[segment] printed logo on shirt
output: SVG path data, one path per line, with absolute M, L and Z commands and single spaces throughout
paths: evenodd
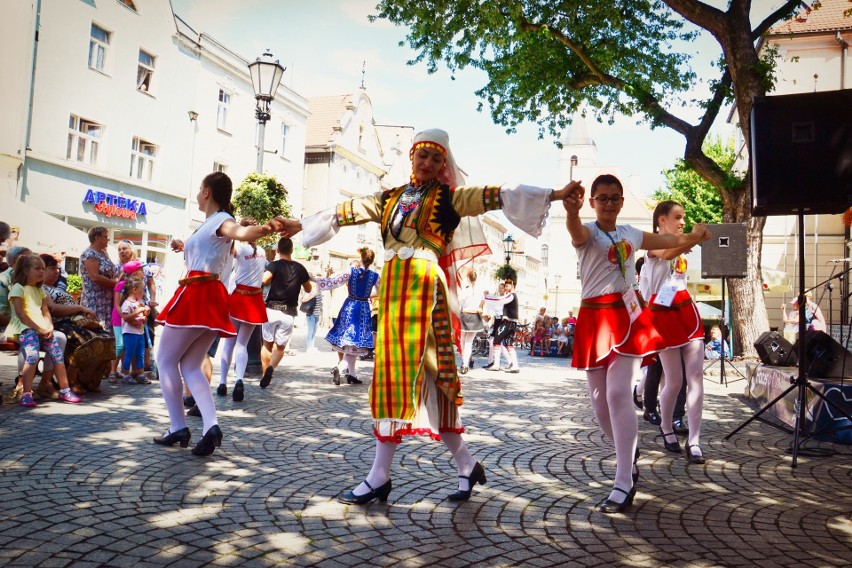
M 610 263 L 616 265 L 621 265 L 622 259 L 628 259 L 633 252 L 632 246 L 629 242 L 622 240 L 610 246 L 607 253 L 607 258 Z
M 685 274 L 687 269 L 687 262 L 686 257 L 682 255 L 672 260 L 672 272 L 676 274 Z

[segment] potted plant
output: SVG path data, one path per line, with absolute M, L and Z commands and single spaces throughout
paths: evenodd
M 69 274 L 67 277 L 67 283 L 66 292 L 79 302 L 79 299 L 82 292 L 82 277 L 78 274 Z

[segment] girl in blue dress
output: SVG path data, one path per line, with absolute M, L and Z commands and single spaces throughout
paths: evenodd
M 367 247 L 359 249 L 361 258 L 360 266 L 351 266 L 348 272 L 315 279 L 321 291 L 330 290 L 348 284 L 348 297 L 344 302 L 334 325 L 325 337 L 340 358 L 340 363 L 332 369 L 333 382 L 339 385 L 341 366 L 346 363 L 345 376 L 348 384 L 360 384 L 364 382 L 356 377 L 356 362 L 361 354 L 365 354 L 374 348 L 374 343 L 371 322 L 370 296 L 378 289 L 380 278 L 379 274 L 369 269 L 375 259 L 375 253 Z

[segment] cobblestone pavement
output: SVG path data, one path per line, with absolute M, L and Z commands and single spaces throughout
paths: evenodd
M 320 354 L 287 356 L 269 388 L 261 391 L 250 378 L 244 403 L 214 395 L 225 438 L 213 456 L 198 459 L 184 449 L 155 446 L 150 439 L 167 429 L 167 414 L 157 385 L 103 385 L 101 394 L 87 396 L 80 406 L 48 401 L 31 410 L 8 404 L 0 407 L 0 566 L 96 566 L 406 566 L 848 566 L 852 555 L 852 449 L 843 446 L 834 458 L 799 457 L 798 468 L 791 470 L 790 435 L 755 422 L 726 442 L 723 437 L 753 413 L 741 396 L 744 382 L 721 386 L 714 377 L 707 379 L 702 444 L 709 463 L 700 467 L 664 450 L 655 428 L 640 419 L 641 475 L 635 505 L 624 514 L 604 516 L 595 507 L 608 494 L 614 467 L 614 454 L 594 422 L 582 375 L 568 368 L 566 360 L 522 358 L 521 374 L 489 373 L 477 366 L 464 378 L 466 393 L 463 415 L 472 452 L 485 465 L 488 480 L 467 503 L 453 504 L 444 499 L 456 486 L 456 471 L 443 444 L 420 438 L 407 441 L 397 450 L 390 501 L 364 507 L 339 505 L 334 496 L 355 486 L 368 471 L 374 454 L 366 386 L 332 385 L 328 367 L 337 357 L 322 345 Z M 14 357 L 0 353 L 0 378 L 8 391 L 14 377 Z M 200 438 L 201 419 L 189 418 L 195 442 Z M 304 337 L 296 336 L 294 350 L 304 345 Z M 369 375 L 370 363 L 361 363 L 363 375 Z

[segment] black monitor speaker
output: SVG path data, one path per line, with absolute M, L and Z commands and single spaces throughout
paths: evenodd
M 746 225 L 742 223 L 723 223 L 706 225 L 713 237 L 701 244 L 701 278 L 743 278 L 747 276 L 747 262 L 748 254 Z
M 761 216 L 774 215 L 842 213 L 852 205 L 852 89 L 845 90 L 773 96 L 755 97 L 751 118 L 752 214 Z
M 814 330 L 807 330 L 805 334 L 806 360 L 805 368 L 808 376 L 819 378 L 844 378 L 852 373 L 852 355 L 839 343 L 832 337 L 825 332 Z M 798 353 L 798 340 L 793 349 Z
M 775 331 L 769 331 L 762 333 L 754 344 L 755 348 L 762 363 L 772 366 L 795 366 L 798 360 L 794 346 L 786 339 L 782 335 Z

